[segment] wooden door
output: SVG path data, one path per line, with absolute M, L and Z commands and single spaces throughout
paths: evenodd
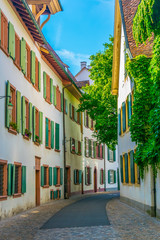
M 36 195 L 36 206 L 40 205 L 40 170 L 35 170 L 36 176 L 36 185 L 35 183 L 36 189 L 35 188 Z
M 70 167 L 68 167 L 66 168 L 67 172 L 67 194 L 69 198 L 71 195 L 71 185 L 70 172 Z
M 97 169 L 95 167 L 94 172 L 94 192 L 97 192 Z

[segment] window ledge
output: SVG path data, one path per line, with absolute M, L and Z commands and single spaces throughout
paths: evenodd
M 44 185 L 43 188 L 49 188 L 49 185 Z
M 17 135 L 17 131 L 10 127 L 9 126 L 8 132 L 13 134 L 16 135 Z
M 9 58 L 9 53 L 5 51 L 1 46 L 0 48 Z
M 25 75 L 24 74 L 25 79 L 30 83 L 31 83 L 31 80 Z
M 47 146 L 45 146 L 46 149 L 51 150 L 51 147 Z
M 7 195 L 3 195 L 5 196 L 0 196 L 0 201 L 8 200 L 7 199 Z
M 60 150 L 54 149 L 56 150 L 53 151 L 58 152 L 62 151 Z
M 40 143 L 36 142 L 33 143 L 37 146 L 40 146 Z
M 51 102 L 47 99 L 44 100 L 51 105 Z
M 27 140 L 28 142 L 30 139 L 28 136 L 24 135 L 23 134 L 23 138 Z
M 58 187 L 62 186 L 59 184 L 54 185 L 57 187 Z
M 21 193 L 17 193 L 13 195 L 13 198 L 16 198 L 21 197 Z
M 21 67 L 14 61 L 13 61 L 15 66 L 21 71 Z

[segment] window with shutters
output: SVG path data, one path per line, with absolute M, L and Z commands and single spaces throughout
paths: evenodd
M 7 161 L 3 160 L 0 160 L 0 200 L 6 200 L 7 198 Z
M 22 164 L 20 163 L 14 163 L 14 174 L 13 172 L 14 180 L 14 195 L 12 196 L 17 197 L 21 196 L 21 187 L 22 181 L 21 183 L 22 179 L 22 171 L 21 173 L 22 168 Z
M 76 169 L 74 171 L 74 184 L 77 185 L 79 184 L 79 171 L 80 170 Z
M 71 138 L 71 153 L 73 153 L 74 155 L 75 151 L 75 139 L 73 138 Z
M 72 106 L 72 118 L 73 122 L 75 118 L 75 109 L 73 105 Z
M 31 61 L 30 60 L 31 56 L 30 52 L 30 48 L 26 42 L 26 77 L 29 82 L 31 81 L 30 77 L 31 67 Z
M 39 129 L 39 111 L 36 107 L 35 110 L 35 142 L 39 144 L 40 144 Z
M 57 106 L 56 104 L 57 111 L 58 109 L 61 113 L 61 93 L 59 89 L 59 86 L 57 86 L 56 89 L 56 98 Z
M 114 170 L 110 170 L 109 172 L 110 176 L 110 184 L 114 184 L 115 183 L 115 179 L 114 174 L 115 176 L 114 172 L 116 172 Z
M 55 151 L 60 152 L 60 145 L 59 147 L 60 141 L 60 126 L 57 122 L 55 125 Z
M 104 174 L 103 176 L 104 172 L 103 169 L 100 169 L 100 184 L 103 185 L 104 183 Z
M 113 151 L 108 148 L 108 161 L 113 162 L 113 155 L 114 155 Z
M 90 171 L 91 168 L 90 167 L 86 167 L 86 185 L 90 185 L 91 183 L 91 178 L 90 174 L 91 170 Z
M 3 51 L 8 55 L 8 21 L 6 17 L 1 10 L 1 44 L 0 46 Z
M 91 140 L 91 158 L 94 158 L 94 142 L 95 141 Z
M 57 182 L 56 186 L 60 186 L 60 179 L 61 178 L 60 174 L 61 176 L 60 167 L 56 167 L 56 182 Z
M 52 103 L 50 101 L 50 96 L 51 98 L 50 93 L 50 87 L 51 89 L 50 82 L 50 78 L 48 74 L 46 74 L 46 100 L 48 103 Z
M 49 187 L 49 166 L 47 165 L 43 165 L 44 167 L 44 186 L 42 187 L 47 188 Z
M 39 63 L 37 57 L 35 59 L 35 88 L 38 92 L 39 91 L 39 87 L 38 89 L 39 85 Z
M 13 105 L 12 109 L 9 109 L 9 120 L 10 130 L 17 131 L 16 116 L 16 91 L 15 86 L 14 88 L 11 84 L 10 86 L 10 94 L 11 98 L 10 99 L 10 103 Z
M 15 33 L 15 61 L 14 61 L 16 66 L 20 69 L 20 40 L 19 36 Z
M 88 157 L 89 157 L 89 139 L 87 138 L 85 138 L 85 156 Z
M 47 117 L 46 120 L 46 145 L 45 143 L 46 148 L 51 149 L 51 122 Z

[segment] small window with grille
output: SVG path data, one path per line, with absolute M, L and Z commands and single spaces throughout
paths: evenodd
M 18 187 L 19 173 L 19 166 L 15 166 L 15 194 L 18 193 Z
M 22 164 L 17 162 L 15 163 L 14 164 L 14 173 L 13 171 L 14 177 L 14 193 L 16 196 L 16 197 L 20 195 L 21 195 L 21 186 L 22 182 L 21 184 L 22 178 L 21 180 L 22 175 L 21 171 L 22 167 Z
M 49 184 L 47 182 L 47 169 L 49 168 L 45 167 L 44 168 L 44 185 L 45 185 Z
M 7 161 L 3 160 L 0 160 L 0 200 L 7 199 Z
M 4 165 L 0 164 L 0 196 L 3 196 L 3 192 L 4 178 Z

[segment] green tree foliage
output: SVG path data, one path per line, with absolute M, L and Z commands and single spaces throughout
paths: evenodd
M 95 128 L 94 135 L 99 142 L 106 143 L 109 147 L 113 148 L 117 143 L 117 97 L 112 95 L 111 92 L 112 70 L 113 52 L 113 39 L 114 38 L 110 37 L 110 42 L 105 44 L 104 45 L 104 51 L 95 54 L 90 57 L 91 61 L 90 78 L 95 82 L 92 85 L 84 87 L 83 90 L 84 93 L 82 94 L 81 103 L 79 107 L 79 111 L 83 111 L 87 110 L 87 111 L 90 116 L 95 122 Z

